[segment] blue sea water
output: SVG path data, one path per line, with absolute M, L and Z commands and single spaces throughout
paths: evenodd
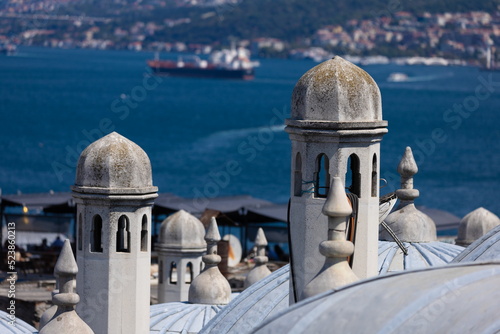
M 160 82 L 150 76 L 145 63 L 153 54 L 120 51 L 72 50 L 33 48 L 21 48 L 16 56 L 0 58 L 0 187 L 4 193 L 27 192 L 67 191 L 73 182 L 77 157 L 83 148 L 101 135 L 116 131 L 137 143 L 149 154 L 153 169 L 153 182 L 162 191 L 186 197 L 246 194 L 280 203 L 286 202 L 289 196 L 290 162 L 290 142 L 284 130 L 283 119 L 289 115 L 291 91 L 299 77 L 317 63 L 309 61 L 263 59 L 253 81 L 235 81 L 163 77 Z M 449 211 L 461 217 L 480 205 L 500 215 L 500 72 L 482 72 L 472 67 L 438 67 L 383 65 L 371 65 L 363 67 L 378 83 L 382 94 L 384 119 L 389 121 L 389 132 L 382 141 L 381 171 L 389 183 L 382 193 L 398 188 L 397 165 L 406 145 L 413 148 L 420 169 L 414 181 L 421 195 L 416 204 Z M 386 78 L 393 72 L 406 72 L 410 78 L 407 82 L 391 83 Z M 230 177 L 221 177 L 228 168 Z M 464 105 L 459 113 L 454 106 Z

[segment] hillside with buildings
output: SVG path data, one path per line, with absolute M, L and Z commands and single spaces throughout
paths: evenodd
M 8 0 L 0 8 L 0 42 L 21 45 L 37 45 L 49 47 L 74 48 L 186 51 L 207 52 L 236 41 L 244 46 L 251 47 L 254 54 L 263 57 L 285 57 L 291 55 L 300 55 L 310 47 L 322 48 L 318 52 L 332 52 L 338 54 L 401 56 L 440 56 L 448 58 L 476 59 L 482 55 L 487 46 L 500 44 L 500 15 L 497 11 L 499 1 L 454 1 L 434 2 L 423 0 L 408 3 L 397 0 L 387 2 L 373 0 L 360 5 L 355 1 L 338 1 L 334 3 L 318 0 L 239 1 L 235 0 L 203 1 L 130 0 L 98 1 L 66 0 L 20 1 Z

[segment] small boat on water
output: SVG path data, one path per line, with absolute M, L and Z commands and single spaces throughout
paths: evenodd
M 391 73 L 387 79 L 388 82 L 403 82 L 408 81 L 409 76 L 405 73 L 397 72 L 393 72 L 395 73 Z
M 148 60 L 147 63 L 152 70 L 154 74 L 161 75 L 167 75 L 189 77 L 218 78 L 231 79 L 237 79 L 250 80 L 254 78 L 254 68 L 258 66 L 258 62 L 251 62 L 249 56 L 250 52 L 247 49 L 241 48 L 236 49 L 232 48 L 214 52 L 210 56 L 209 60 L 204 60 L 195 55 L 179 57 L 177 61 L 169 60 L 161 60 L 156 56 L 154 60 Z

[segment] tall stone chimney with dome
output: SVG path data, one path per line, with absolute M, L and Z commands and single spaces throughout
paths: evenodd
M 88 146 L 82 153 L 78 162 L 75 184 L 72 189 L 77 206 L 77 259 L 80 269 L 77 275 L 77 290 L 81 300 L 77 307 L 77 312 L 95 333 L 149 333 L 149 328 L 151 233 L 151 210 L 154 200 L 157 196 L 157 187 L 152 185 L 151 165 L 148 156 L 139 146 L 117 133 L 113 132 Z
M 289 216 L 292 263 L 290 303 L 296 302 L 302 294 L 304 288 L 321 269 L 324 259 L 319 253 L 318 246 L 325 238 L 328 229 L 327 218 L 322 212 L 332 177 L 339 177 L 352 195 L 354 210 L 358 221 L 353 239 L 355 246 L 352 264 L 353 271 L 360 279 L 376 275 L 377 269 L 379 190 L 380 142 L 387 131 L 387 122 L 382 119 L 381 95 L 377 84 L 365 71 L 340 57 L 336 57 L 318 65 L 303 75 L 294 88 L 291 104 L 291 118 L 286 120 L 286 130 L 289 134 L 292 144 L 292 162 L 291 199 Z
M 184 210 L 181 210 L 167 217 L 161 224 L 159 236 L 159 242 L 155 245 L 158 252 L 159 270 L 158 297 L 158 302 L 162 303 L 184 301 L 188 301 L 188 294 L 191 283 L 194 278 L 199 275 L 202 268 L 202 256 L 206 252 L 205 229 L 202 222 L 198 219 Z

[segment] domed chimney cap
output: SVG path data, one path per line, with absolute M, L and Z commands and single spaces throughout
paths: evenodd
M 115 132 L 113 132 L 89 145 L 81 154 L 78 163 L 75 184 L 73 188 L 74 192 L 93 193 L 115 193 L 126 194 L 149 193 L 157 191 L 157 187 L 152 186 L 152 174 L 150 161 L 147 155 L 138 145 Z
M 198 249 L 203 252 L 206 248 L 206 243 L 204 239 L 205 233 L 205 229 L 201 221 L 189 213 L 183 210 L 181 210 L 166 218 L 162 223 L 160 228 L 159 241 L 157 245 L 159 248 L 170 249 Z
M 466 215 L 461 221 L 459 227 L 458 231 L 458 235 L 456 241 L 457 244 L 463 246 L 467 246 L 476 240 L 480 238 L 488 232 L 500 224 L 500 218 L 488 210 L 484 208 L 480 207 Z
M 316 66 L 304 74 L 299 80 L 293 90 L 291 108 L 291 120 L 314 122 L 350 122 L 372 123 L 368 126 L 375 127 L 387 126 L 387 122 L 382 121 L 381 94 L 377 85 L 371 76 L 362 69 L 338 56 L 335 57 Z

